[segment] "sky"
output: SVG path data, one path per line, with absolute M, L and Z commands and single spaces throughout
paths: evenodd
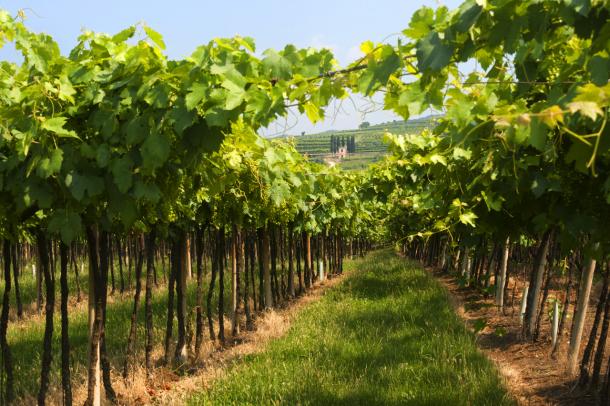
M 169 57 L 177 59 L 186 57 L 198 46 L 216 37 L 249 36 L 255 39 L 258 53 L 268 48 L 281 49 L 287 44 L 303 47 L 331 48 L 341 66 L 345 66 L 360 56 L 359 45 L 366 40 L 395 43 L 400 31 L 407 27 L 411 16 L 421 6 L 435 7 L 446 4 L 451 10 L 460 4 L 461 0 L 310 0 L 301 2 L 285 0 L 234 0 L 230 1 L 188 0 L 159 1 L 123 0 L 88 1 L 84 0 L 0 0 L 0 7 L 15 16 L 19 10 L 25 10 L 27 27 L 34 31 L 47 33 L 56 40 L 64 54 L 69 53 L 81 31 L 87 29 L 99 32 L 114 33 L 139 22 L 144 22 L 162 34 L 167 47 L 166 52 Z M 266 136 L 273 136 L 282 133 L 296 134 L 356 128 L 363 120 L 372 124 L 399 119 L 389 111 L 379 111 L 380 104 L 356 97 L 331 106 L 324 121 L 313 125 L 303 116 L 293 113 L 262 131 Z M 13 48 L 0 48 L 0 60 L 20 60 Z

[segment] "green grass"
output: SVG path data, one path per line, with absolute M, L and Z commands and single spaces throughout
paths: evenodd
M 358 170 L 367 168 L 371 164 L 378 161 L 382 159 L 382 155 L 378 153 L 372 153 L 359 153 L 351 154 L 344 158 L 339 162 L 340 167 L 345 170 Z
M 372 253 L 365 259 L 349 263 L 349 276 L 339 285 L 329 290 L 321 300 L 305 308 L 297 317 L 286 336 L 270 343 L 262 353 L 248 356 L 232 365 L 227 376 L 212 384 L 209 391 L 199 393 L 188 402 L 193 405 L 210 404 L 241 404 L 264 405 L 276 404 L 357 405 L 387 404 L 414 405 L 514 405 L 493 365 L 476 349 L 474 335 L 468 331 L 454 313 L 443 288 L 418 266 L 400 259 L 388 250 Z
M 36 395 L 40 382 L 40 371 L 45 323 L 43 317 L 30 316 L 21 321 L 11 321 L 8 328 L 7 337 L 11 349 L 14 367 L 16 396 L 23 399 Z M 106 329 L 107 349 L 114 375 L 122 371 L 133 303 L 133 290 L 121 294 L 117 291 L 108 300 Z M 88 320 L 86 295 L 81 306 L 69 308 L 69 329 L 71 352 L 72 384 L 77 386 L 84 382 L 88 357 Z M 162 284 L 163 280 L 161 265 L 157 263 L 158 267 L 159 288 L 153 292 L 153 332 L 155 345 L 162 345 L 165 333 L 167 304 L 167 286 Z M 52 387 L 60 386 L 60 361 L 61 347 L 60 342 L 59 275 L 56 275 L 56 300 L 53 341 L 53 360 L 50 378 Z M 145 275 L 143 275 L 139 310 L 136 349 L 136 365 L 142 365 L 144 361 L 144 316 Z M 35 280 L 31 275 L 31 271 L 28 267 L 29 275 L 24 272 L 21 277 L 28 302 L 35 301 Z M 189 309 L 194 309 L 196 302 L 196 284 L 194 279 L 189 282 L 187 297 Z M 225 311 L 229 314 L 230 292 L 230 272 L 225 272 Z M 87 266 L 83 275 L 79 275 L 83 294 L 87 293 Z M 213 314 L 217 315 L 218 285 L 217 283 L 213 300 L 214 305 Z M 210 264 L 206 263 L 208 272 L 205 276 L 204 295 L 207 295 Z M 194 329 L 194 312 L 189 312 L 190 326 Z M 70 293 L 75 296 L 74 280 L 71 279 Z M 174 341 L 176 337 L 177 323 L 174 319 Z M 209 340 L 206 326 L 204 339 Z M 124 270 L 126 282 L 127 284 L 127 270 Z M 214 327 L 218 332 L 218 323 Z M 135 287 L 135 279 L 131 280 Z

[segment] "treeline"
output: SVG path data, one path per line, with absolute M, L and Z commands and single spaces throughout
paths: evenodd
M 330 153 L 338 153 L 340 148 L 346 148 L 346 153 L 356 153 L 356 144 L 354 135 L 348 136 L 347 137 L 343 136 L 340 137 L 334 134 L 332 134 L 330 138 Z

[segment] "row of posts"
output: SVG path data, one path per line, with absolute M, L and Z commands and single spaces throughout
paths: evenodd
M 560 316 L 558 299 L 554 301 L 552 320 L 552 345 L 554 348 L 557 342 L 559 322 Z M 527 284 L 523 289 L 521 304 L 520 313 L 520 319 L 522 325 L 524 321 L 525 314 L 527 307 L 527 299 L 529 288 Z

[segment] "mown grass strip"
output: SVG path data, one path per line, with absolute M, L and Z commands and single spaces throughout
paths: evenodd
M 476 348 L 474 335 L 467 331 L 453 311 L 443 288 L 418 266 L 399 258 L 388 249 L 371 254 L 363 260 L 351 262 L 349 274 L 341 284 L 329 290 L 321 300 L 307 307 L 298 315 L 287 336 L 273 342 L 261 353 L 248 356 L 234 364 L 225 377 L 215 382 L 209 390 L 198 394 L 188 402 L 193 405 L 208 404 L 325 404 L 363 405 L 380 404 L 444 405 L 514 405 L 494 367 Z

